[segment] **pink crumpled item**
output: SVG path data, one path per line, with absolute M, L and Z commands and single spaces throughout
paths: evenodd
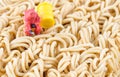
M 31 25 L 31 24 L 35 24 L 36 26 L 34 33 L 37 35 L 38 33 L 39 35 L 42 29 L 40 25 L 40 18 L 37 13 L 36 13 L 34 9 L 29 9 L 31 10 L 26 10 L 24 16 L 25 30 L 26 35 L 31 36 L 33 34 L 30 34 L 30 30 L 32 30 Z

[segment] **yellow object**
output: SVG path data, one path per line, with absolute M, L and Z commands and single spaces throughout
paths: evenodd
M 40 23 L 41 27 L 45 28 L 49 28 L 53 26 L 55 22 L 53 13 L 53 9 L 52 5 L 46 2 L 42 2 L 44 3 L 39 4 L 36 9 L 37 12 L 40 17 L 40 21 L 41 19 Z

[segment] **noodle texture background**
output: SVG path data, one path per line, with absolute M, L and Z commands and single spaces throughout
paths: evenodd
M 0 77 L 120 77 L 120 0 L 0 0 Z M 52 27 L 48 29 L 43 30 L 43 31 L 40 35 L 32 36 L 34 37 L 27 36 L 25 35 L 24 30 L 24 20 L 23 22 L 24 11 L 28 9 L 34 8 L 40 3 L 44 2 L 44 1 L 48 2 L 52 4 L 54 8 L 55 25 Z

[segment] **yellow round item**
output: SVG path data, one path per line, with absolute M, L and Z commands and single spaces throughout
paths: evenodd
M 39 16 L 40 16 L 40 21 L 41 19 L 40 23 L 41 27 L 45 28 L 49 28 L 53 26 L 55 22 L 53 13 L 53 9 L 52 5 L 46 2 L 42 2 L 44 3 L 41 3 L 37 6 L 36 11 L 37 11 Z

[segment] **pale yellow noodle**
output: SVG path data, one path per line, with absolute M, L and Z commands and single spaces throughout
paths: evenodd
M 120 0 L 0 0 L 0 77 L 120 77 L 120 21 Z M 52 27 L 48 29 L 43 29 L 40 35 L 30 36 L 26 36 L 24 31 L 25 29 L 25 25 L 23 19 L 25 9 L 26 10 L 33 8 L 35 9 L 38 4 L 43 2 L 47 2 L 53 5 L 53 9 L 55 21 L 55 25 Z

